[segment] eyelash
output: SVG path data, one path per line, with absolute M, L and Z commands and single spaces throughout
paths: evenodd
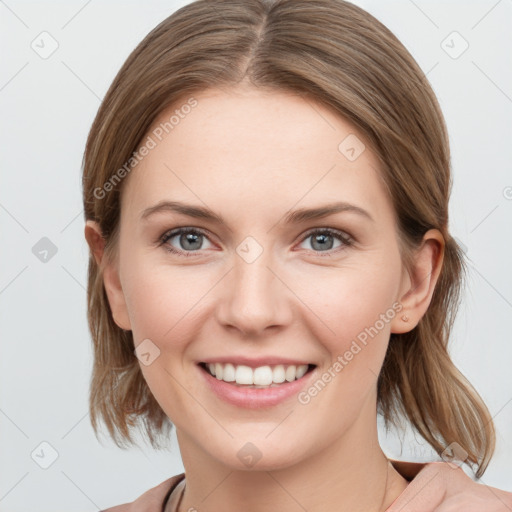
M 313 235 L 318 234 L 327 234 L 337 239 L 343 243 L 343 246 L 325 251 L 313 251 L 322 257 L 331 256 L 332 254 L 344 249 L 344 248 L 352 246 L 354 242 L 351 237 L 348 236 L 342 232 L 332 228 L 314 228 L 306 233 L 301 240 L 301 243 Z M 180 251 L 168 244 L 166 242 L 176 236 L 185 233 L 199 234 L 207 237 L 207 234 L 201 230 L 196 228 L 182 227 L 165 233 L 159 240 L 159 246 L 164 246 L 164 249 L 171 253 L 181 257 L 193 257 L 200 251 Z

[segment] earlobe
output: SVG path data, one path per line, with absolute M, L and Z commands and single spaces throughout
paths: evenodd
M 440 231 L 432 228 L 425 233 L 422 244 L 416 251 L 412 268 L 408 274 L 408 281 L 401 291 L 399 301 L 402 305 L 402 310 L 391 322 L 391 333 L 404 333 L 412 330 L 428 310 L 442 266 L 444 254 L 444 239 Z
M 102 235 L 101 230 L 97 222 L 90 220 L 86 222 L 85 231 L 85 237 L 98 266 L 102 267 L 102 275 L 104 287 L 108 298 L 114 322 L 123 330 L 131 330 L 131 326 L 124 294 L 121 284 L 119 272 L 113 263 L 109 262 L 103 260 L 105 245 L 105 240 Z
M 131 325 L 124 293 L 122 287 L 118 270 L 110 263 L 105 266 L 103 272 L 103 279 L 104 285 L 112 312 L 114 322 L 123 330 L 131 330 Z

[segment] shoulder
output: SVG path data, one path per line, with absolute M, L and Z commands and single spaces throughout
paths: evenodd
M 403 510 L 414 512 L 427 512 L 441 510 L 463 510 L 467 512 L 479 511 L 494 512 L 509 512 L 512 508 L 512 493 L 475 482 L 457 465 L 442 461 L 422 464 L 399 461 L 391 461 L 399 473 L 410 482 L 403 492 L 399 495 L 386 512 L 393 512 Z
M 170 478 L 162 482 L 158 485 L 148 490 L 136 499 L 135 501 L 119 505 L 106 509 L 100 512 L 161 512 L 165 501 L 168 496 L 172 491 L 185 476 L 185 474 L 181 473 Z

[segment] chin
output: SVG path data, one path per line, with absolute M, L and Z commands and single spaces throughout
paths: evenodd
M 273 471 L 285 469 L 299 462 L 298 456 L 292 457 L 289 455 L 299 453 L 304 457 L 304 451 L 303 447 L 289 447 L 281 445 L 281 450 L 276 450 L 274 443 L 256 442 L 246 441 L 248 442 L 235 442 L 231 444 L 235 453 L 234 458 L 231 449 L 228 454 L 224 452 L 218 456 L 212 455 L 221 463 L 234 471 Z

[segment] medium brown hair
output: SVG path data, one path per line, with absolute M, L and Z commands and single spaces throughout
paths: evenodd
M 403 415 L 440 455 L 450 443 L 457 442 L 468 454 L 466 462 L 477 464 L 477 477 L 483 474 L 495 449 L 495 432 L 492 419 L 481 397 L 450 360 L 447 345 L 459 303 L 466 269 L 464 254 L 448 230 L 448 203 L 452 185 L 449 145 L 445 122 L 435 95 L 425 75 L 407 50 L 381 22 L 359 7 L 342 0 L 197 0 L 178 10 L 151 31 L 126 60 L 106 94 L 89 133 L 83 160 L 83 194 L 85 219 L 98 221 L 106 244 L 101 268 L 90 254 L 88 276 L 88 319 L 94 345 L 94 364 L 90 387 L 90 416 L 94 431 L 98 434 L 98 419 L 102 419 L 116 444 L 133 443 L 129 430 L 143 422 L 151 444 L 158 449 L 158 436 L 167 438 L 172 424 L 151 393 L 140 370 L 131 331 L 123 331 L 114 322 L 103 283 L 102 270 L 105 261 L 116 261 L 120 219 L 120 196 L 124 180 L 105 193 L 105 184 L 129 161 L 159 114 L 179 101 L 205 89 L 229 87 L 245 82 L 255 87 L 297 93 L 321 103 L 356 127 L 380 162 L 380 171 L 394 206 L 404 266 L 410 267 L 413 249 L 418 247 L 426 230 L 437 228 L 445 238 L 444 260 L 429 308 L 416 327 L 404 334 L 392 334 L 378 382 L 378 406 L 387 426 Z

